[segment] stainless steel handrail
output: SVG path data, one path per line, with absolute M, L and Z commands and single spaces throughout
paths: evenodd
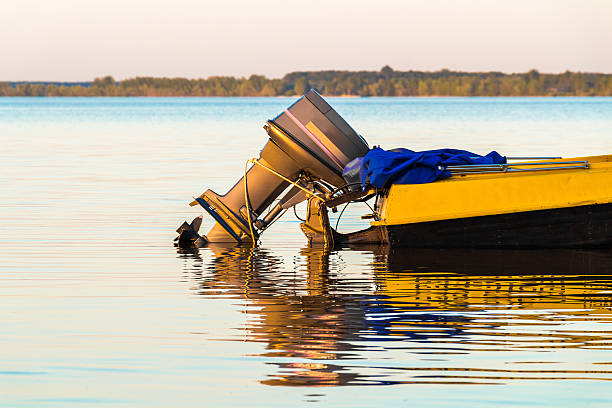
M 476 174 L 488 173 L 509 172 L 542 171 L 576 169 L 585 169 L 589 168 L 588 161 L 566 161 L 544 162 L 528 162 L 507 164 L 481 164 L 467 165 L 447 166 L 446 170 L 450 170 L 452 175 Z M 529 167 L 531 166 L 547 166 L 545 167 Z M 527 168 L 522 168 L 523 166 L 527 166 Z
M 507 160 L 555 160 L 562 159 L 562 157 L 506 157 Z

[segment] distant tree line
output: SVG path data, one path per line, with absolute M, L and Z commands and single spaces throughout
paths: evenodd
M 526 73 L 505 74 L 500 72 L 487 72 L 479 73 L 442 70 L 434 72 L 412 71 L 396 71 L 386 65 L 379 71 L 307 71 L 290 73 L 279 79 L 270 79 L 260 75 L 252 75 L 246 79 L 224 76 L 214 76 L 202 79 L 139 77 L 118 81 L 110 76 L 96 79 L 90 83 L 0 82 L 0 96 L 159 96 L 163 97 L 212 96 L 289 96 L 300 95 L 312 87 L 324 95 L 337 96 L 612 96 L 612 74 L 569 72 L 558 74 L 547 74 L 532 70 Z

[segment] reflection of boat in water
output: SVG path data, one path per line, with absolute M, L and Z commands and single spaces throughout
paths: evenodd
M 412 152 L 410 162 L 396 162 L 399 152 L 390 152 L 388 167 L 377 168 L 378 172 L 395 172 L 387 184 L 368 183 L 372 168 L 364 166 L 359 174 L 350 173 L 355 159 L 371 154 L 367 143 L 315 91 L 311 91 L 264 126 L 270 138 L 249 170 L 224 196 L 208 190 L 190 204 L 202 206 L 217 222 L 206 235 L 198 235 L 201 217 L 180 227 L 178 242 L 180 246 L 203 245 L 209 242 L 256 242 L 261 234 L 286 211 L 308 199 L 308 217 L 301 227 L 310 242 L 322 242 L 331 247 L 343 243 L 377 243 L 409 247 L 477 247 L 506 248 L 600 247 L 612 245 L 612 156 L 572 158 L 488 158 L 457 154 L 449 161 L 430 161 L 433 156 Z M 372 213 L 364 215 L 373 219 L 370 228 L 350 234 L 339 234 L 330 226 L 326 211 L 350 203 L 374 198 Z M 412 181 L 420 184 L 398 184 L 409 170 L 448 178 L 434 182 Z M 460 159 L 459 164 L 447 164 Z
M 533 309 L 564 309 L 577 304 L 594 312 L 609 314 L 612 300 L 607 293 L 599 292 L 611 290 L 612 278 L 612 251 L 573 250 L 469 250 L 456 249 L 451 250 L 421 249 L 407 253 L 398 249 L 391 249 L 385 257 L 386 277 L 384 289 L 394 293 L 405 292 L 415 302 L 426 298 L 435 308 L 445 308 L 454 305 L 467 305 L 479 302 L 484 309 L 489 305 L 500 305 Z M 400 279 L 399 288 L 392 277 L 395 272 Z
M 227 295 L 245 300 L 244 312 L 247 316 L 248 341 L 264 342 L 266 349 L 259 355 L 278 365 L 278 372 L 261 381 L 270 385 L 380 385 L 403 383 L 472 382 L 500 383 L 508 379 L 547 378 L 612 378 L 612 374 L 603 367 L 574 367 L 568 372 L 542 364 L 536 368 L 510 364 L 514 350 L 519 361 L 542 361 L 542 352 L 563 349 L 609 348 L 612 338 L 610 331 L 596 330 L 595 324 L 612 324 L 612 302 L 609 296 L 612 285 L 612 253 L 603 251 L 567 250 L 446 250 L 418 249 L 407 251 L 386 247 L 361 248 L 356 253 L 351 250 L 332 251 L 322 248 L 306 248 L 288 261 L 266 249 L 237 246 L 212 246 L 181 255 L 194 261 L 191 273 L 202 296 Z M 452 356 L 502 352 L 492 359 L 503 365 L 482 366 L 464 357 L 458 366 Z M 367 263 L 354 272 L 344 269 L 342 258 L 358 256 Z M 199 259 L 201 250 L 211 254 Z M 392 358 L 394 363 L 385 365 L 385 358 Z M 580 322 L 588 322 L 587 329 L 581 328 Z M 442 361 L 433 367 L 430 359 Z

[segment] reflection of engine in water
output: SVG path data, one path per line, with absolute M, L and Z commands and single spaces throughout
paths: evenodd
M 185 222 L 177 231 L 179 245 L 200 245 L 209 242 L 251 242 L 287 209 L 305 200 L 312 194 L 327 195 L 337 188 L 349 189 L 342 175 L 343 169 L 352 159 L 365 155 L 369 149 L 367 144 L 316 91 L 311 90 L 276 118 L 268 121 L 264 127 L 270 137 L 254 164 L 236 184 L 223 196 L 208 190 L 189 204 L 200 205 L 217 221 L 205 237 L 198 235 L 201 217 L 196 218 L 191 224 Z M 287 189 L 286 193 L 266 215 L 262 216 L 263 212 Z

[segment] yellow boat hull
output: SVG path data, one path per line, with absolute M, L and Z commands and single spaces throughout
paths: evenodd
M 412 185 L 392 185 L 386 193 L 380 195 L 378 205 L 378 221 L 372 222 L 372 230 L 385 241 L 393 246 L 426 247 L 490 247 L 495 248 L 612 246 L 612 155 L 563 160 L 587 160 L 589 168 L 577 169 L 475 174 L 456 176 L 435 183 Z

